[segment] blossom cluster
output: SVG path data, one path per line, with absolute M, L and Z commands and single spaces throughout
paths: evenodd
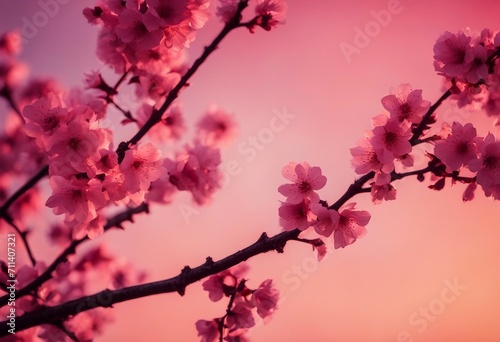
M 279 297 L 279 292 L 274 286 L 271 279 L 266 280 L 256 289 L 251 289 L 246 286 L 246 280 L 242 278 L 244 274 L 248 269 L 247 265 L 243 264 L 209 277 L 202 285 L 204 290 L 208 291 L 210 300 L 216 302 L 220 300 L 225 296 L 231 298 L 227 313 L 224 317 L 211 320 L 198 320 L 196 323 L 197 330 L 202 342 L 213 342 L 219 340 L 221 331 L 225 334 L 224 341 L 232 342 L 241 341 L 247 341 L 245 334 L 248 330 L 256 324 L 253 312 L 254 308 L 259 316 L 266 322 L 271 319 L 272 315 L 277 308 Z
M 391 174 L 398 163 L 404 167 L 412 167 L 414 162 L 410 140 L 413 134 L 413 130 L 417 127 L 430 106 L 430 102 L 422 99 L 422 89 L 412 89 L 411 84 L 400 84 L 394 93 L 383 97 L 381 101 L 385 111 L 381 114 L 374 117 L 372 121 L 374 126 L 372 130 L 365 132 L 364 137 L 355 148 L 351 148 L 352 164 L 356 173 L 362 175 L 371 171 L 375 173 L 374 181 L 371 186 L 372 201 L 379 204 L 382 200 L 394 200 L 397 192 L 391 184 Z
M 448 173 L 454 173 L 461 174 L 465 168 L 476 177 L 458 179 L 469 184 L 463 196 L 464 201 L 468 201 L 474 199 L 474 191 L 479 184 L 487 197 L 491 197 L 496 200 L 500 200 L 500 142 L 493 134 L 489 133 L 484 137 L 478 136 L 476 128 L 470 123 L 463 125 L 457 122 L 454 122 L 448 135 L 442 140 L 435 142 L 434 154 L 446 167 L 445 171 Z
M 64 214 L 66 223 L 74 229 L 76 239 L 88 235 L 92 238 L 102 233 L 105 219 L 97 213 L 110 203 L 121 204 L 133 203 L 137 205 L 142 202 L 151 182 L 157 180 L 164 171 L 160 151 L 151 144 L 136 146 L 126 152 L 123 162 L 118 165 L 118 156 L 112 148 L 112 131 L 99 127 L 99 117 L 89 106 L 80 105 L 67 108 L 55 94 L 51 93 L 23 108 L 23 114 L 26 120 L 25 131 L 27 135 L 34 138 L 36 143 L 46 154 L 48 159 L 50 183 L 53 193 L 46 203 L 58 215 Z
M 353 243 L 366 233 L 366 226 L 370 219 L 370 214 L 365 211 L 355 209 L 356 203 L 349 203 L 338 210 L 328 207 L 325 201 L 321 201 L 316 191 L 324 187 L 327 181 L 320 168 L 315 166 L 311 167 L 307 162 L 297 163 L 292 162 L 283 168 L 282 172 L 283 176 L 292 182 L 279 186 L 278 191 L 286 197 L 286 201 L 282 202 L 278 211 L 280 219 L 280 224 L 284 230 L 292 230 L 297 228 L 302 231 L 312 227 L 321 236 L 328 237 L 333 234 L 334 248 L 342 248 Z
M 452 98 L 456 100 L 459 107 L 469 107 L 474 110 L 479 109 L 485 110 L 488 115 L 496 117 L 500 116 L 500 67 L 498 62 L 500 43 L 500 32 L 484 29 L 479 34 L 468 30 L 455 33 L 446 32 L 439 38 L 434 46 L 434 65 L 437 72 L 445 78 L 447 88 L 451 85 L 451 89 L 453 93 Z
M 97 55 L 101 60 L 119 73 L 132 71 L 137 88 L 137 95 L 157 101 L 164 97 L 178 82 L 185 69 L 185 53 L 183 48 L 188 46 L 195 39 L 197 30 L 203 27 L 208 19 L 209 0 L 183 0 L 179 1 L 163 0 L 129 0 L 125 1 L 105 0 L 99 0 L 94 8 L 85 8 L 83 12 L 89 23 L 101 26 L 98 38 Z

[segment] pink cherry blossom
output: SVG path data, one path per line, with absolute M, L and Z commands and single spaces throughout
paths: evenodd
M 456 101 L 458 108 L 467 107 L 465 108 L 472 111 L 481 110 L 486 104 L 489 98 L 491 98 L 490 93 L 486 85 L 472 85 L 468 83 L 455 82 L 455 85 L 459 86 L 461 92 L 453 94 L 450 98 Z
M 99 149 L 100 145 L 105 145 L 105 138 L 97 128 L 97 123 L 88 122 L 85 120 L 73 120 L 67 125 L 63 125 L 58 128 L 57 133 L 47 147 L 52 159 L 52 163 L 57 163 L 69 165 L 77 171 L 87 173 L 90 177 L 94 177 L 96 173 L 96 169 L 95 162 L 100 159 Z
M 51 176 L 50 183 L 53 193 L 46 202 L 46 206 L 53 208 L 54 214 L 58 215 L 65 214 L 68 221 L 75 221 L 82 224 L 88 223 L 97 217 L 97 210 L 103 207 L 106 203 L 104 196 L 102 192 L 102 187 L 100 181 L 94 179 L 87 181 L 74 178 L 69 180 L 59 176 Z
M 200 139 L 204 144 L 211 146 L 223 146 L 229 144 L 234 138 L 237 132 L 237 126 L 233 116 L 216 106 L 211 106 L 197 124 L 197 132 Z
M 240 298 L 242 297 L 237 297 L 237 300 L 235 300 L 235 304 L 231 310 L 231 314 L 227 316 L 226 322 L 227 326 L 231 331 L 242 332 L 255 325 L 255 321 L 253 315 L 250 304 Z
M 284 230 L 289 231 L 297 228 L 301 230 L 305 230 L 311 226 L 315 223 L 316 217 L 310 210 L 310 200 L 306 198 L 300 202 L 296 204 L 287 202 L 282 202 L 278 210 L 279 215 L 280 219 L 280 224 Z
M 183 20 L 188 19 L 189 13 L 187 6 L 188 4 L 188 0 L 148 0 L 147 2 L 149 7 L 146 13 L 145 18 L 146 23 L 153 19 L 153 24 L 157 21 L 161 28 L 165 28 L 169 26 L 176 25 L 180 24 Z
M 473 60 L 471 64 L 470 69 L 466 72 L 465 77 L 466 80 L 471 83 L 474 84 L 478 82 L 482 79 L 486 79 L 488 76 L 488 67 L 486 63 L 487 57 L 487 50 L 481 45 L 477 45 L 472 48 L 473 56 Z
M 156 101 L 161 101 L 179 82 L 181 76 L 176 72 L 170 72 L 166 73 L 159 70 L 156 73 L 154 70 L 146 71 L 142 70 L 137 73 L 139 77 L 139 83 L 137 83 L 136 93 L 138 97 L 145 97 L 147 96 Z
M 396 189 L 390 184 L 377 185 L 375 182 L 371 187 L 371 194 L 372 200 L 374 204 L 379 204 L 384 200 L 388 201 L 389 200 L 395 200 L 396 198 Z
M 452 123 L 452 132 L 445 140 L 437 141 L 434 149 L 434 153 L 446 166 L 448 172 L 458 170 L 461 166 L 465 166 L 472 160 L 477 158 L 478 150 L 476 144 L 477 133 L 472 124 L 468 123 L 463 126 L 457 122 Z
M 422 99 L 422 89 L 417 89 L 413 90 L 410 84 L 400 84 L 397 89 L 396 94 L 384 96 L 381 101 L 385 109 L 389 111 L 391 118 L 396 118 L 400 121 L 406 120 L 414 124 L 418 124 L 430 106 L 430 102 Z
M 253 292 L 251 297 L 250 302 L 253 306 L 257 308 L 257 313 L 261 318 L 265 318 L 273 314 L 276 309 L 279 298 L 279 291 L 274 287 L 272 283 L 272 279 L 267 279 Z
M 176 186 L 179 191 L 190 191 L 195 202 L 200 205 L 208 202 L 217 189 L 220 188 L 222 180 L 222 174 L 218 167 L 221 162 L 220 150 L 202 144 L 196 141 L 193 147 L 187 145 L 183 153 L 178 154 L 175 161 L 167 159 L 165 164 L 170 175 L 170 182 Z
M 134 193 L 140 191 L 147 191 L 151 183 L 156 180 L 165 172 L 161 158 L 161 152 L 150 143 L 138 147 L 136 146 L 125 153 L 125 157 L 120 165 L 120 169 L 124 176 L 124 184 L 128 187 L 129 192 Z
M 391 153 L 395 157 L 401 156 L 410 153 L 412 149 L 409 139 L 411 138 L 411 131 L 409 122 L 405 121 L 401 122 L 390 118 L 384 126 L 378 126 L 373 129 L 373 136 L 370 141 L 377 153 L 379 160 L 387 160 L 387 157 L 383 155 L 387 152 L 386 151 Z
M 288 9 L 288 7 L 284 0 L 257 0 L 257 5 L 255 9 L 257 15 L 260 16 L 258 21 L 258 25 L 262 27 L 263 29 L 268 31 L 275 27 L 280 23 L 284 23 L 285 19 L 285 15 Z
M 129 63 L 125 57 L 123 51 L 125 45 L 118 37 L 116 33 L 109 29 L 104 28 L 98 33 L 97 48 L 96 55 L 100 60 L 108 65 L 114 69 L 118 73 L 123 73 L 129 65 Z
M 115 204 L 127 204 L 130 200 L 132 195 L 129 190 L 125 184 L 125 178 L 124 173 L 120 172 L 119 167 L 117 167 L 110 170 L 106 173 L 104 181 L 102 183 L 102 187 L 103 193 L 106 199 L 111 202 Z
M 21 49 L 21 36 L 19 32 L 17 31 L 9 31 L 0 36 L 0 54 L 4 53 L 8 55 L 16 55 L 20 53 Z
M 334 228 L 337 224 L 339 219 L 339 213 L 335 210 L 331 210 L 319 203 L 314 203 L 310 205 L 312 213 L 317 216 L 317 221 L 313 225 L 315 230 L 318 234 L 323 236 L 328 237 L 333 233 Z
M 166 113 L 165 118 L 162 120 L 169 129 L 169 135 L 171 139 L 178 140 L 180 139 L 182 135 L 186 130 L 181 108 L 179 104 L 174 104 Z
M 282 169 L 282 175 L 287 179 L 293 182 L 292 184 L 285 184 L 280 186 L 278 190 L 281 194 L 287 197 L 287 202 L 295 204 L 299 203 L 308 197 L 313 202 L 319 201 L 319 196 L 315 191 L 324 187 L 327 181 L 326 177 L 322 175 L 321 168 L 315 166 L 311 167 L 306 161 L 299 164 L 292 162 Z
M 485 140 L 478 144 L 480 152 L 479 159 L 474 159 L 469 162 L 468 166 L 470 170 L 477 173 L 476 177 L 478 185 L 481 185 L 487 197 L 493 196 L 493 198 L 499 200 L 500 198 L 500 144 L 490 132 L 484 139 Z
M 213 320 L 209 321 L 205 320 L 198 320 L 195 324 L 198 334 L 201 338 L 201 342 L 213 342 L 217 341 L 220 335 L 219 334 L 219 324 L 218 320 Z
M 104 226 L 106 223 L 106 219 L 98 214 L 98 216 L 89 222 L 84 224 L 77 223 L 76 221 L 72 228 L 73 230 L 73 239 L 80 239 L 86 236 L 88 236 L 91 240 L 101 235 L 104 231 Z
M 32 137 L 37 138 L 37 144 L 41 147 L 45 147 L 44 138 L 50 137 L 58 127 L 66 114 L 67 114 L 67 109 L 63 108 L 59 97 L 52 93 L 48 93 L 45 97 L 41 98 L 30 105 L 25 106 L 23 112 L 24 117 L 26 118 L 25 131 L 27 135 Z
M 226 293 L 227 289 L 234 289 L 237 285 L 239 280 L 248 270 L 248 265 L 244 263 L 238 265 L 227 270 L 223 271 L 211 276 L 205 281 L 202 284 L 204 290 L 209 292 L 209 298 L 214 302 L 216 302 L 223 298 L 225 294 L 229 295 L 229 292 Z
M 371 171 L 380 171 L 386 174 L 391 173 L 394 169 L 394 156 L 390 153 L 384 153 L 383 149 L 375 150 L 371 142 L 371 138 L 367 137 L 360 141 L 357 146 L 350 149 L 351 154 L 354 158 L 350 161 L 354 167 L 357 174 L 365 174 Z
M 126 9 L 120 13 L 119 19 L 119 23 L 115 29 L 116 35 L 125 43 L 131 43 L 134 48 L 141 50 L 147 50 L 158 46 L 163 36 L 163 32 L 160 26 L 160 19 L 155 20 L 151 20 L 151 17 L 143 14 L 138 10 Z
M 334 228 L 334 248 L 336 249 L 345 247 L 355 242 L 359 238 L 366 234 L 366 226 L 370 220 L 370 214 L 366 211 L 354 210 L 356 203 L 350 203 L 342 208 L 339 212 L 340 216 L 337 224 Z
M 457 35 L 446 31 L 437 41 L 434 47 L 434 51 L 435 67 L 436 71 L 443 73 L 444 75 L 452 78 L 465 75 L 469 70 L 474 60 L 474 53 L 470 43 L 472 37 L 466 36 L 461 30 Z
M 145 196 L 145 200 L 149 202 L 153 202 L 163 204 L 167 204 L 171 202 L 173 198 L 173 195 L 177 192 L 177 188 L 169 181 L 169 176 L 166 171 L 159 179 L 151 183 L 151 185 L 148 191 Z
M 220 0 L 217 9 L 216 14 L 218 18 L 222 21 L 226 23 L 230 21 L 235 15 L 237 11 L 239 1 L 237 0 Z

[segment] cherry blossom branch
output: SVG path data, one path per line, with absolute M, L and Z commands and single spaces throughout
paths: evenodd
M 298 229 L 280 233 L 270 238 L 264 232 L 255 243 L 225 258 L 215 262 L 208 256 L 206 262 L 198 267 L 192 268 L 185 266 L 179 275 L 169 279 L 113 290 L 106 289 L 98 293 L 67 302 L 57 306 L 42 308 L 36 311 L 30 312 L 16 318 L 16 331 L 24 330 L 38 325 L 61 321 L 85 311 L 100 307 L 111 307 L 115 304 L 126 301 L 158 294 L 176 292 L 183 296 L 187 286 L 209 276 L 220 272 L 236 265 L 254 256 L 274 250 L 282 254 L 287 241 L 295 239 L 302 232 Z M 0 331 L 0 337 L 7 335 L 8 331 Z M 7 324 L 4 320 L 1 324 Z
M 54 260 L 42 274 L 30 283 L 20 290 L 16 291 L 16 299 L 34 292 L 43 284 L 47 281 L 52 278 L 52 272 L 61 264 L 67 260 L 68 256 L 75 253 L 78 246 L 84 242 L 90 240 L 87 236 L 78 240 L 73 240 L 71 244 Z M 129 208 L 109 219 L 104 227 L 105 231 L 115 227 L 123 229 L 122 223 L 126 221 L 134 222 L 133 219 L 133 215 L 144 212 L 149 213 L 149 205 L 145 202 L 134 208 Z M 0 298 L 0 307 L 2 307 L 8 303 L 8 295 L 7 295 Z
M 340 199 L 336 202 L 328 207 L 328 209 L 339 210 L 340 208 L 345 202 L 359 193 L 368 192 L 368 188 L 363 188 L 364 185 L 375 176 L 375 172 L 371 171 L 358 179 L 350 185 L 348 189 Z M 409 140 L 412 146 L 418 145 L 424 141 L 419 140 L 432 115 L 441 104 L 452 94 L 449 88 L 428 110 L 424 116 L 415 130 L 410 140 Z
M 42 179 L 46 176 L 48 176 L 48 165 L 46 165 L 20 188 L 6 200 L 6 201 L 0 208 L 0 217 L 7 219 L 9 218 L 7 211 L 10 206 L 27 191 L 36 184 Z M 14 111 L 16 111 L 23 121 L 24 123 L 24 118 L 21 113 L 19 109 L 13 101 L 11 97 L 5 86 L 0 92 L 0 96 L 5 97 Z M 118 87 L 123 83 L 130 71 L 130 69 L 127 69 L 115 84 L 113 87 L 111 92 L 117 93 Z M 108 92 L 108 98 L 110 93 Z
M 126 151 L 133 145 L 137 144 L 152 127 L 161 120 L 162 116 L 177 97 L 181 89 L 186 86 L 189 80 L 209 56 L 215 51 L 222 40 L 234 29 L 239 28 L 241 13 L 248 5 L 248 0 L 239 0 L 237 11 L 230 21 L 227 22 L 220 33 L 216 37 L 211 44 L 205 47 L 203 52 L 183 76 L 179 82 L 168 94 L 164 102 L 160 108 L 154 111 L 148 120 L 128 142 L 121 142 L 117 150 L 118 158 L 119 163 L 123 160 Z
M 206 262 L 195 268 L 185 267 L 178 276 L 168 279 L 124 288 L 112 291 L 107 289 L 93 295 L 86 296 L 54 307 L 45 307 L 37 311 L 27 313 L 16 320 L 16 329 L 20 331 L 32 327 L 57 321 L 62 321 L 81 312 L 100 307 L 111 307 L 117 303 L 163 293 L 178 292 L 181 296 L 185 294 L 185 288 L 189 285 L 211 275 L 215 274 L 234 266 L 254 256 L 274 250 L 283 254 L 286 243 L 292 240 L 310 243 L 310 241 L 305 241 L 299 237 L 301 230 L 295 229 L 280 233 L 270 238 L 264 232 L 257 242 L 221 260 L 214 262 L 211 257 L 207 257 Z M 342 197 L 329 208 L 337 210 L 351 198 L 360 193 L 369 192 L 369 188 L 362 188 L 363 184 L 373 177 L 372 171 L 353 183 Z M 423 169 L 402 173 L 391 173 L 391 181 L 398 180 L 408 177 L 436 171 L 439 163 L 430 161 L 427 167 Z M 69 246 L 37 280 L 43 277 L 44 281 L 50 279 L 50 273 L 55 269 L 57 265 L 65 261 L 68 255 L 74 253 L 74 247 Z M 128 213 L 122 213 L 108 221 L 107 227 L 111 225 L 118 225 L 130 217 Z M 32 284 L 36 281 L 17 292 L 17 296 L 22 296 L 36 289 L 40 284 Z M 0 305 L 5 305 L 7 298 L 3 297 L 0 300 Z M 89 238 L 83 238 L 78 244 Z M 105 302 L 101 298 L 106 298 Z M 0 337 L 5 336 L 0 333 Z
M 205 47 L 204 51 L 201 56 L 197 59 L 175 87 L 169 93 L 161 108 L 153 111 L 153 113 L 149 119 L 139 131 L 127 142 L 121 142 L 116 151 L 119 158 L 119 163 L 123 160 L 126 150 L 128 150 L 130 145 L 133 145 L 140 141 L 145 134 L 157 123 L 161 120 L 161 117 L 177 97 L 180 91 L 212 52 L 214 52 L 226 35 L 234 29 L 239 27 L 239 19 L 242 12 L 248 5 L 248 0 L 240 0 L 237 11 L 232 19 L 227 23 L 219 34 L 209 46 Z M 48 175 L 48 166 L 44 166 L 35 176 L 26 183 L 7 200 L 0 208 L 0 217 L 6 218 L 8 208 L 20 197 L 40 180 Z M 126 78 L 131 69 L 127 69 L 112 89 L 116 91 Z

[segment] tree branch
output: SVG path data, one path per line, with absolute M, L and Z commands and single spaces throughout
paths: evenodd
M 208 57 L 215 51 L 222 40 L 234 29 L 239 28 L 241 13 L 248 5 L 248 0 L 241 0 L 238 4 L 238 8 L 235 14 L 231 20 L 227 22 L 221 32 L 216 37 L 209 46 L 205 47 L 203 52 L 184 75 L 182 77 L 178 84 L 168 93 L 167 97 L 162 105 L 158 110 L 154 110 L 152 114 L 148 120 L 128 142 L 121 142 L 117 150 L 118 158 L 119 163 L 123 160 L 126 151 L 133 145 L 137 144 L 152 127 L 160 121 L 162 116 L 178 96 L 181 89 L 187 84 L 189 80 Z
M 296 229 L 284 232 L 270 238 L 264 233 L 260 237 L 257 242 L 225 258 L 215 262 L 209 257 L 203 265 L 193 268 L 186 265 L 178 276 L 165 280 L 113 290 L 107 289 L 93 295 L 87 296 L 52 307 L 45 307 L 39 310 L 24 314 L 16 319 L 16 331 L 20 331 L 43 324 L 50 324 L 63 321 L 82 312 L 99 307 L 111 307 L 115 304 L 130 300 L 158 294 L 176 292 L 183 296 L 187 286 L 206 277 L 220 272 L 236 265 L 256 255 L 275 250 L 279 253 L 283 253 L 287 241 L 294 239 L 300 234 L 301 230 Z M 9 333 L 5 330 L 0 332 L 0 337 L 5 336 Z M 6 325 L 7 321 L 2 321 L 0 325 Z
M 59 265 L 67 260 L 68 256 L 76 252 L 76 247 L 84 242 L 90 240 L 87 236 L 78 240 L 74 240 L 48 267 L 42 274 L 30 283 L 20 290 L 16 291 L 16 299 L 34 292 L 43 284 L 47 281 L 52 278 L 52 273 L 57 267 Z M 133 222 L 133 215 L 144 212 L 149 213 L 149 208 L 147 203 L 143 203 L 136 208 L 129 208 L 109 219 L 108 220 L 104 228 L 105 231 L 114 227 L 123 228 L 121 223 L 128 221 Z M 0 307 L 5 306 L 8 302 L 9 297 L 6 295 L 0 298 Z

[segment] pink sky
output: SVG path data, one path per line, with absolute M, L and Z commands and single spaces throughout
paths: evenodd
M 353 43 L 358 28 L 363 31 L 374 19 L 374 14 L 393 6 L 394 1 L 308 1 L 290 0 L 287 24 L 271 32 L 258 31 L 253 35 L 243 30 L 230 35 L 193 78 L 190 87 L 181 94 L 188 122 L 195 122 L 209 104 L 216 103 L 234 113 L 240 126 L 236 142 L 222 151 L 224 162 L 237 161 L 242 172 L 231 177 L 210 206 L 200 208 L 186 221 L 180 210 L 191 205 L 190 197 L 182 194 L 168 207 L 153 206 L 151 215 L 140 217 L 135 225 L 127 224 L 127 231 L 111 231 L 100 238 L 116 254 L 124 255 L 136 265 L 149 271 L 151 281 L 176 276 L 185 265 L 198 266 L 209 256 L 219 259 L 254 242 L 263 231 L 273 235 L 279 232 L 277 209 L 281 198 L 276 188 L 283 183 L 281 167 L 290 161 L 305 161 L 321 167 L 329 182 L 319 195 L 333 203 L 356 177 L 351 167 L 349 150 L 370 127 L 370 118 L 382 111 L 380 99 L 400 83 L 408 83 L 423 90 L 423 97 L 433 103 L 441 94 L 441 78 L 434 73 L 432 48 L 436 39 L 446 30 L 453 32 L 466 27 L 478 32 L 486 27 L 498 30 L 500 5 L 497 1 L 422 1 L 401 0 L 390 18 L 349 61 L 340 48 Z M 397 183 L 398 199 L 375 207 L 367 195 L 355 197 L 359 208 L 370 211 L 372 218 L 365 237 L 347 248 L 334 251 L 318 265 L 309 246 L 289 242 L 283 255 L 271 253 L 250 260 L 249 284 L 256 287 L 265 279 L 273 277 L 284 298 L 271 323 L 254 328 L 250 337 L 254 341 L 457 341 L 500 341 L 496 319 L 500 314 L 500 268 L 498 203 L 485 198 L 481 191 L 472 203 L 461 203 L 462 185 L 435 193 L 413 178 Z M 115 321 L 97 341 L 196 341 L 195 321 L 224 315 L 225 303 L 211 303 L 199 283 L 189 286 L 184 299 L 172 293 L 115 305 Z M 102 67 L 94 55 L 96 30 L 86 23 L 81 14 L 83 7 L 93 5 L 91 0 L 66 0 L 52 19 L 30 39 L 21 58 L 31 65 L 33 75 L 52 75 L 67 87 L 81 84 L 84 72 Z M 11 2 L 0 14 L 0 30 L 20 27 L 42 9 L 36 1 Z M 497 131 L 482 112 L 458 114 L 452 105 L 446 104 L 437 112 L 445 120 L 473 120 L 482 136 L 489 131 L 498 136 Z M 286 111 L 292 117 L 283 130 L 262 142 L 262 150 L 247 151 L 253 136 L 262 137 L 276 111 Z M 193 60 L 222 26 L 214 18 L 200 33 L 189 54 Z M 46 252 L 48 261 L 58 252 L 54 247 L 38 243 L 38 256 Z M 132 130 L 117 133 L 117 139 L 130 137 Z M 106 71 L 112 81 L 116 77 Z

